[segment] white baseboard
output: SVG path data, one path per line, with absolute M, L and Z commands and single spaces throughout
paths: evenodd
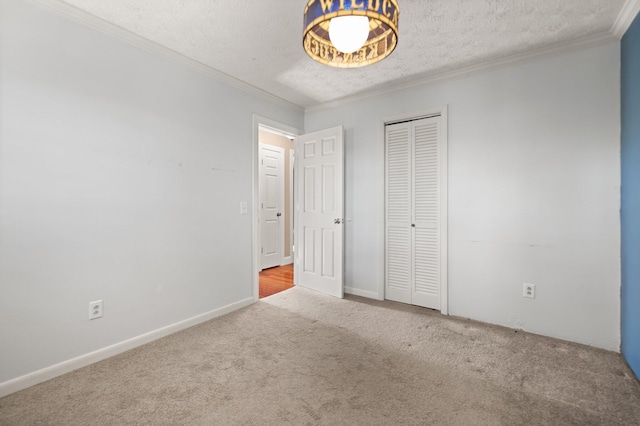
M 294 263 L 293 262 L 292 256 L 286 256 L 288 257 L 284 257 L 281 266 L 282 266 L 290 264 Z
M 251 297 L 187 319 L 106 347 L 68 360 L 7 381 L 0 383 L 0 398 L 43 382 L 116 355 L 179 331 L 250 305 L 254 303 L 255 298 Z
M 345 294 L 349 294 L 363 297 L 378 300 L 384 300 L 384 297 L 381 297 L 378 293 L 364 290 L 352 287 L 349 287 L 345 286 L 344 289 Z

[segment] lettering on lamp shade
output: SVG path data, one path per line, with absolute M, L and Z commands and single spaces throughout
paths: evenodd
M 396 46 L 398 41 L 398 29 L 399 9 L 397 0 L 310 0 L 305 8 L 304 15 L 303 47 L 309 56 L 320 63 L 330 66 L 344 68 L 352 68 L 366 66 L 377 62 L 389 56 Z M 341 51 L 331 42 L 330 25 L 332 19 L 346 16 L 360 16 L 367 17 L 369 21 L 369 33 L 363 45 L 354 51 L 345 53 Z

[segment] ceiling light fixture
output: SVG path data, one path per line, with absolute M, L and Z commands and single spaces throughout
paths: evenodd
M 396 0 L 309 0 L 304 12 L 304 21 L 303 44 L 305 50 L 310 57 L 319 62 L 333 67 L 350 68 L 360 67 L 372 64 L 385 58 L 393 51 L 397 44 L 398 36 L 398 28 L 399 8 Z

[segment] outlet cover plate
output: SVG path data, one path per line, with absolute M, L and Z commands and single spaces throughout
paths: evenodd
M 90 302 L 89 307 L 89 320 L 100 318 L 103 316 L 103 302 L 102 300 L 98 300 L 96 301 Z
M 535 298 L 535 284 L 531 284 L 525 283 L 523 286 L 523 297 L 528 298 Z

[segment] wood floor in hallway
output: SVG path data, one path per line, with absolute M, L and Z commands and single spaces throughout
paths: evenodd
M 266 269 L 259 273 L 259 298 L 263 298 L 275 294 L 293 287 L 293 264 L 290 264 L 282 266 Z

